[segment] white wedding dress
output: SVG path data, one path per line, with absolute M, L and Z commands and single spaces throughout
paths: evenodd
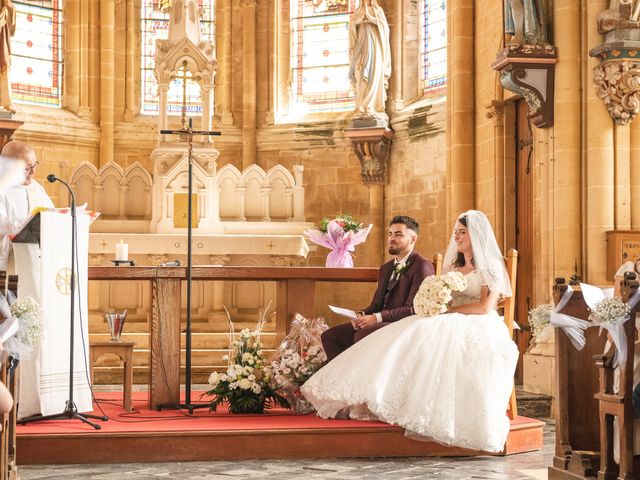
M 305 383 L 301 390 L 322 418 L 332 418 L 346 407 L 353 419 L 376 419 L 404 427 L 411 438 L 423 437 L 443 444 L 490 452 L 502 452 L 511 425 L 506 413 L 513 386 L 513 378 L 519 353 L 502 318 L 493 311 L 486 315 L 444 314 L 428 318 L 414 315 L 393 323 L 372 333 L 327 364 Z M 474 302 L 480 298 L 481 278 L 476 272 L 467 273 L 468 285 L 464 292 L 454 293 L 454 305 Z

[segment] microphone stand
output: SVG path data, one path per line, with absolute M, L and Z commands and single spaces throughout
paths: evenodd
M 173 134 L 186 135 L 188 146 L 188 180 L 187 245 L 187 258 L 186 279 L 187 283 L 186 296 L 185 367 L 185 403 L 177 406 L 188 410 L 189 414 L 193 414 L 193 410 L 197 408 L 208 408 L 211 404 L 191 404 L 191 374 L 192 340 L 191 317 L 192 261 L 192 199 L 193 181 L 192 177 L 193 169 L 193 135 L 220 136 L 220 131 L 195 131 L 192 127 L 192 119 L 188 118 L 188 126 L 175 130 L 161 130 L 160 134 Z M 165 407 L 169 407 L 174 405 L 161 405 L 157 407 L 160 410 Z
M 70 332 L 69 336 L 70 340 L 69 367 L 69 387 L 68 398 L 65 404 L 65 408 L 63 412 L 44 416 L 42 415 L 36 415 L 23 419 L 18 422 L 22 425 L 36 421 L 63 419 L 77 419 L 89 425 L 98 430 L 102 428 L 100 425 L 90 421 L 89 418 L 107 421 L 109 417 L 79 413 L 73 397 L 74 393 L 74 354 L 75 346 L 74 342 L 75 322 L 75 288 L 76 284 L 75 280 L 76 266 L 76 207 L 75 196 L 72 190 L 68 184 L 51 173 L 47 178 L 50 183 L 59 182 L 63 184 L 69 192 L 71 200 L 71 211 L 72 228 L 71 251 L 70 300 Z

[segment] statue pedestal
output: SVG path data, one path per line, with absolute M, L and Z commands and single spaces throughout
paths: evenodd
M 393 131 L 387 127 L 389 123 L 380 118 L 372 117 L 364 117 L 360 118 L 354 118 L 351 123 L 351 127 L 344 130 L 345 136 L 351 141 L 353 149 L 361 164 L 361 175 L 364 184 L 386 184 L 387 180 L 387 164 L 389 156 L 389 151 L 393 136 Z

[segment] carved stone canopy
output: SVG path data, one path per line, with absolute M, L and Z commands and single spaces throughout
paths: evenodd
M 500 79 L 504 88 L 522 96 L 527 103 L 532 124 L 539 128 L 546 128 L 553 125 L 554 111 L 554 90 L 555 64 L 557 60 L 556 48 L 552 45 L 510 45 L 498 53 L 496 60 L 492 65 L 493 69 L 500 72 Z
M 393 137 L 393 131 L 386 127 L 371 127 L 367 128 L 351 128 L 345 129 L 345 136 L 350 139 L 353 149 L 361 164 L 361 175 L 364 184 L 386 184 L 387 180 L 387 166 L 391 142 Z

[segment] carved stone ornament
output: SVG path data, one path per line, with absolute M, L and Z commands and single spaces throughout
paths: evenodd
M 527 103 L 532 124 L 539 128 L 547 128 L 553 126 L 554 110 L 554 92 L 555 64 L 557 60 L 556 48 L 552 45 L 510 45 L 498 53 L 496 60 L 492 65 L 493 69 L 500 72 L 500 79 L 504 88 L 522 96 Z
M 620 125 L 625 125 L 631 122 L 640 111 L 640 42 L 624 42 L 604 43 L 591 51 L 590 55 L 600 59 L 600 64 L 593 69 L 593 80 L 596 86 L 596 94 L 603 102 L 613 120 Z
M 364 184 L 386 184 L 387 180 L 387 166 L 390 148 L 393 136 L 393 131 L 386 127 L 367 127 L 363 128 L 351 128 L 345 129 L 345 136 L 350 139 L 353 149 L 361 164 L 361 176 Z

